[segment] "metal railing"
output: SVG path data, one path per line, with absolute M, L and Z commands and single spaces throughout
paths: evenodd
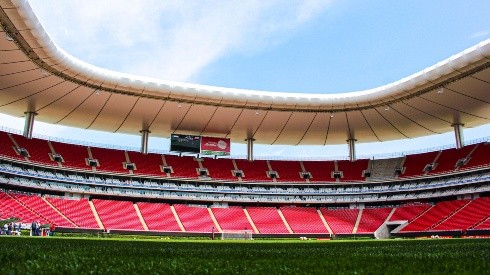
M 140 151 L 140 147 L 123 146 L 108 144 L 75 140 L 49 136 L 47 135 L 33 134 L 34 139 L 35 138 L 57 142 L 84 146 L 105 148 L 108 149 L 132 151 L 138 152 Z M 418 154 L 455 148 L 455 143 L 448 144 L 439 146 L 420 149 L 389 153 L 375 154 L 358 155 L 357 159 L 383 159 L 401 157 L 408 155 Z M 306 157 L 296 156 L 292 157 L 288 156 L 268 156 L 256 155 L 253 159 L 260 160 L 295 160 L 299 161 L 318 160 L 348 160 L 349 156 L 336 156 L 314 157 Z M 480 138 L 466 141 L 465 142 L 466 146 L 490 141 L 490 136 Z M 15 134 L 22 135 L 22 131 L 2 126 L 0 126 L 0 131 Z M 167 150 L 149 149 L 148 153 L 163 154 L 179 154 Z M 218 158 L 242 159 L 246 159 L 246 155 L 232 155 L 228 156 L 221 156 Z M 195 154 L 183 154 L 186 155 L 197 155 Z M 209 156 L 201 155 L 201 157 L 207 157 Z

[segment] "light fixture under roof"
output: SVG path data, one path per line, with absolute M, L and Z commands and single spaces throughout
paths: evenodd
M 5 39 L 8 41 L 14 41 L 14 40 L 11 35 L 10 37 L 10 34 L 6 33 L 5 33 Z
M 100 92 L 97 88 L 94 92 L 94 93 L 96 96 L 100 95 Z
M 390 106 L 386 106 L 384 110 L 387 111 L 391 110 L 390 109 Z
M 437 91 L 438 94 L 443 94 L 445 89 L 444 87 L 440 87 Z
M 41 75 L 46 76 L 50 75 L 48 74 L 50 73 L 43 68 L 40 68 L 40 71 Z

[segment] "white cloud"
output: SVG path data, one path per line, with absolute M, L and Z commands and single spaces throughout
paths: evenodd
M 168 1 L 150 0 L 130 1 L 108 0 L 101 1 L 93 0 L 37 0 L 31 2 L 32 7 L 55 42 L 67 51 L 85 61 L 104 67 L 129 73 L 179 81 L 187 81 L 196 76 L 208 65 L 222 57 L 233 52 L 257 50 L 272 43 L 278 43 L 303 25 L 323 12 L 328 6 L 331 0 L 294 0 L 288 1 L 274 0 L 220 1 L 216 0 L 202 1 L 184 1 L 174 0 Z
M 475 32 L 470 35 L 470 39 L 475 39 L 485 37 L 489 35 L 490 33 L 488 30 L 483 30 L 485 31 L 479 31 Z

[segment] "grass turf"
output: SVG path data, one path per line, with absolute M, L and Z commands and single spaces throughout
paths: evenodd
M 251 274 L 278 274 L 355 274 L 490 274 L 490 240 L 479 239 L 451 240 L 406 240 L 370 241 L 261 241 L 239 242 L 207 241 L 177 241 L 114 239 L 39 238 L 34 237 L 0 237 L 0 274 L 157 274 Z

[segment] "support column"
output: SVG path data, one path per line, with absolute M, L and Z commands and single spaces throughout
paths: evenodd
M 141 145 L 140 152 L 143 154 L 148 154 L 148 145 L 149 135 L 151 132 L 147 129 L 145 129 L 140 131 L 141 135 Z
M 461 128 L 465 125 L 460 123 L 459 123 L 455 123 L 451 125 L 454 129 L 456 145 L 456 148 L 459 149 L 463 147 L 464 145 L 463 129 Z
M 27 138 L 27 139 L 31 139 L 32 137 L 34 123 L 35 117 L 38 114 L 35 112 L 30 111 L 23 114 L 27 115 L 25 117 L 25 122 L 23 136 Z
M 353 162 L 356 160 L 355 146 L 355 143 L 357 140 L 353 138 L 351 138 L 347 140 L 348 145 L 349 149 L 349 159 L 352 163 Z
M 252 161 L 254 160 L 253 151 L 253 144 L 255 140 L 256 139 L 251 138 L 247 138 L 249 139 L 246 139 L 247 143 L 247 159 L 248 161 Z

